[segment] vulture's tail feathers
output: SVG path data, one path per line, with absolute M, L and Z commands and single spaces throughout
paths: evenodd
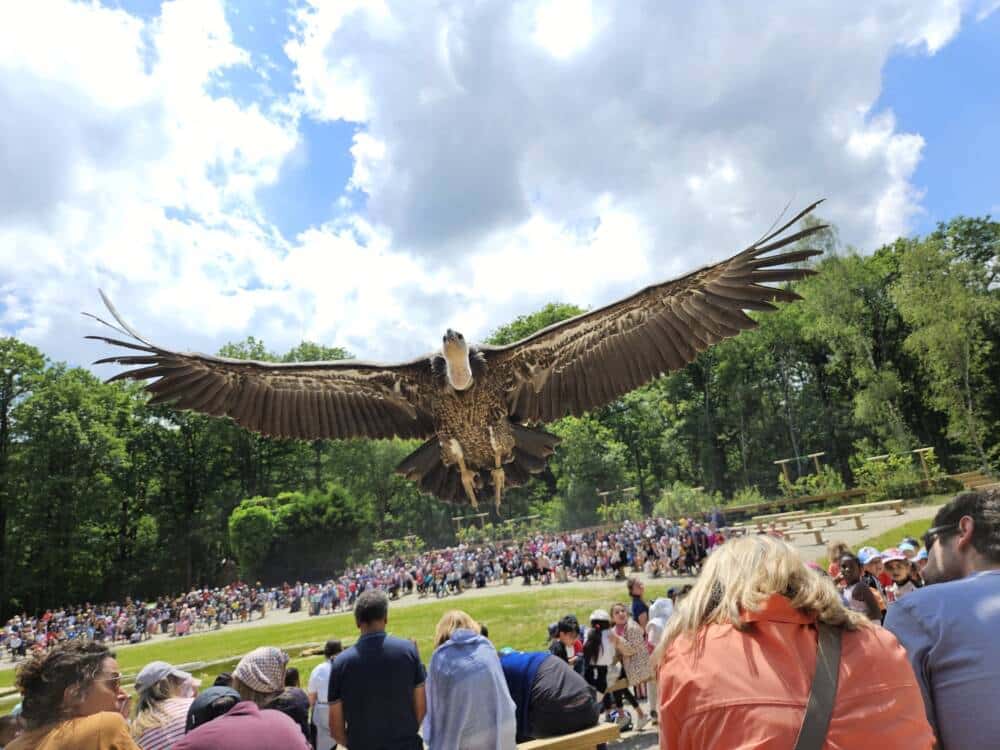
M 415 483 L 424 491 L 450 503 L 463 504 L 468 502 L 457 467 L 445 465 L 441 459 L 441 450 L 438 438 L 434 437 L 428 440 L 400 462 L 394 471 Z M 560 438 L 547 432 L 511 423 L 515 444 L 512 460 L 504 465 L 506 487 L 522 486 L 531 476 L 544 470 L 548 457 L 552 455 Z M 480 470 L 477 483 L 482 501 L 492 496 L 492 480 L 489 470 Z
M 395 472 L 416 483 L 422 491 L 435 496 L 449 503 L 465 503 L 467 499 L 457 466 L 446 466 L 441 459 L 441 450 L 438 438 L 434 437 L 426 441 L 415 451 L 402 460 L 396 468 Z

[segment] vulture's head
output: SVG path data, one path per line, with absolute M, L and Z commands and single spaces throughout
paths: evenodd
M 443 337 L 442 351 L 446 364 L 446 372 L 450 385 L 457 390 L 465 390 L 472 384 L 473 378 L 469 360 L 469 347 L 462 334 L 449 328 Z

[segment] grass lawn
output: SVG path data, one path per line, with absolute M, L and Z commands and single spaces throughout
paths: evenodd
M 867 539 L 854 546 L 855 553 L 863 547 L 868 546 L 874 547 L 880 551 L 888 548 L 897 546 L 904 538 L 911 537 L 921 541 L 923 534 L 930 528 L 933 518 L 912 520 L 900 526 L 892 528 L 878 536 Z M 830 562 L 825 556 L 816 562 L 825 570 Z
M 526 591 L 512 584 L 508 593 L 477 597 L 455 597 L 394 609 L 390 603 L 389 632 L 405 638 L 416 638 L 424 663 L 429 659 L 435 626 L 445 611 L 459 607 L 488 627 L 491 640 L 499 647 L 508 646 L 524 650 L 544 650 L 547 646 L 547 625 L 572 612 L 584 623 L 594 608 L 610 609 L 612 603 L 626 599 L 624 582 L 576 584 L 555 589 L 535 585 Z M 219 673 L 231 670 L 242 655 L 256 647 L 265 645 L 285 647 L 340 637 L 347 645 L 356 639 L 357 631 L 351 613 L 310 617 L 290 624 L 226 629 L 212 633 L 158 641 L 121 649 L 117 654 L 122 673 L 132 676 L 149 661 L 164 660 L 177 665 L 231 658 L 229 662 L 192 670 L 208 687 Z M 290 665 L 299 668 L 304 687 L 311 669 L 322 657 L 299 657 L 293 651 Z M 647 598 L 651 600 L 664 595 L 668 585 L 677 585 L 677 580 L 671 579 L 648 586 Z M 0 689 L 13 686 L 14 670 L 0 671 Z

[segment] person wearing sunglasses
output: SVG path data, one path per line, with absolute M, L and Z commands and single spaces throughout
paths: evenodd
M 927 553 L 927 564 L 922 573 L 927 586 L 912 592 L 890 607 L 885 623 L 906 649 L 922 690 L 927 716 L 937 734 L 941 750 L 1000 747 L 1000 711 L 996 710 L 1000 686 L 1000 523 L 1000 489 L 961 493 L 939 510 L 923 540 Z
M 55 647 L 47 653 L 35 655 L 17 670 L 16 685 L 22 696 L 22 718 L 27 730 L 7 746 L 6 750 L 140 750 L 132 738 L 126 721 L 131 701 L 121 688 L 121 674 L 114 654 L 105 646 L 95 643 L 68 642 Z

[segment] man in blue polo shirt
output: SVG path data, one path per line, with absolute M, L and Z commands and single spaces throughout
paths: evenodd
M 896 635 L 908 654 L 923 695 L 928 719 L 937 734 L 939 750 L 978 750 L 982 748 L 1000 748 L 1000 712 L 996 711 L 1000 694 L 1000 502 L 1000 489 L 962 493 L 939 510 L 923 540 L 929 559 L 923 574 L 928 585 L 891 604 L 884 626 Z
M 423 747 L 417 732 L 426 712 L 424 685 L 426 674 L 415 645 L 411 642 L 385 634 L 388 616 L 388 598 L 380 590 L 367 590 L 359 596 L 354 608 L 355 620 L 361 635 L 356 644 L 338 655 L 331 668 L 328 697 L 330 731 L 335 741 L 354 750 L 416 750 Z

